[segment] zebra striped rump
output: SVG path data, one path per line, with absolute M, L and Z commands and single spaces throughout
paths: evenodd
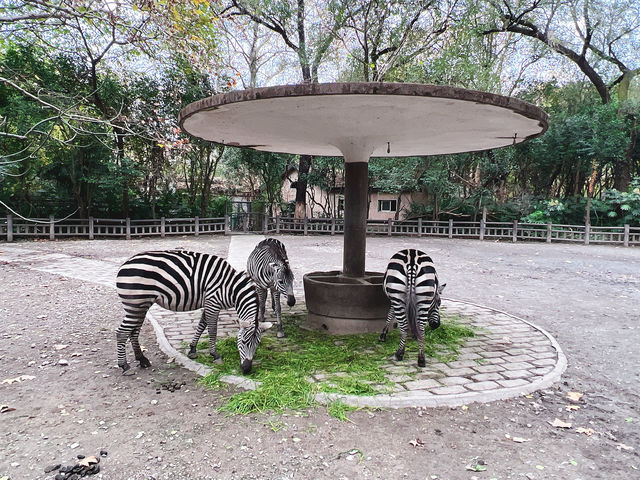
M 143 252 L 132 257 L 123 264 L 118 273 L 116 281 L 117 291 L 125 309 L 125 317 L 117 331 L 118 364 L 125 372 L 130 368 L 126 360 L 126 341 L 130 338 L 136 358 L 144 368 L 151 364 L 143 355 L 138 342 L 138 335 L 148 309 L 155 303 L 171 311 L 188 311 L 204 308 L 202 317 L 191 345 L 193 352 L 204 329 L 208 327 L 211 343 L 210 352 L 215 358 L 219 357 L 216 351 L 217 322 L 219 310 L 234 307 L 240 319 L 238 342 L 242 369 L 246 374 L 251 368 L 251 363 L 263 330 L 270 327 L 268 323 L 260 324 L 257 319 L 258 301 L 254 285 L 244 272 L 237 272 L 223 259 L 214 255 L 178 250 Z
M 440 323 L 439 307 L 441 302 L 440 295 L 445 285 L 440 286 L 434 265 L 430 257 L 424 252 L 414 249 L 406 249 L 398 252 L 391 257 L 384 276 L 383 287 L 391 305 L 387 318 L 387 322 L 380 336 L 380 341 L 385 341 L 389 329 L 394 318 L 397 322 L 401 335 L 400 345 L 395 355 L 398 360 L 403 359 L 407 334 L 409 330 L 418 341 L 419 347 L 418 366 L 425 366 L 423 346 L 425 328 L 427 321 L 432 329 L 437 328 Z

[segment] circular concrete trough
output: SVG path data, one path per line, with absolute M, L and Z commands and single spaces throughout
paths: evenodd
M 349 277 L 344 275 L 339 271 L 328 271 L 326 272 L 314 272 L 304 275 L 303 280 L 308 317 L 305 326 L 314 329 L 327 331 L 332 334 L 348 334 L 360 332 L 381 331 L 385 323 L 390 304 L 382 286 L 384 274 L 376 272 L 365 272 L 364 277 Z

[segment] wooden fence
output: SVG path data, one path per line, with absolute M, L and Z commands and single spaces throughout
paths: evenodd
M 82 237 L 90 239 L 99 238 L 127 238 L 149 236 L 220 234 L 227 235 L 234 231 L 258 231 L 262 233 L 313 234 L 335 235 L 344 233 L 344 220 L 339 218 L 307 218 L 300 220 L 288 217 L 271 217 L 260 214 L 243 214 L 253 221 L 244 221 L 236 216 L 216 218 L 165 218 L 144 220 L 118 219 L 68 219 L 56 221 L 53 217 L 28 221 L 9 216 L 0 219 L 0 238 L 10 242 L 17 238 L 57 238 Z M 563 242 L 609 244 L 628 246 L 640 246 L 640 227 L 627 225 L 616 227 L 602 227 L 587 225 L 569 225 L 510 222 L 462 221 L 395 220 L 391 219 L 385 221 L 367 220 L 367 233 L 373 235 L 460 238 L 488 240 Z

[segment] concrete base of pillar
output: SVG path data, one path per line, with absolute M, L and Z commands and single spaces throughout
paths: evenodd
M 383 274 L 376 272 L 365 272 L 364 277 L 346 277 L 339 271 L 315 272 L 304 275 L 303 279 L 305 294 L 305 300 L 308 311 L 308 319 L 304 326 L 308 328 L 320 330 L 333 334 L 345 334 L 381 331 L 384 326 L 389 308 L 389 302 L 382 288 Z

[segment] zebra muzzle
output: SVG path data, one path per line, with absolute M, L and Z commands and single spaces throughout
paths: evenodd
M 241 364 L 242 373 L 246 375 L 247 374 L 251 372 L 252 368 L 252 360 L 245 359 Z
M 290 307 L 294 306 L 296 302 L 295 299 L 296 298 L 292 295 L 288 295 L 287 304 Z

